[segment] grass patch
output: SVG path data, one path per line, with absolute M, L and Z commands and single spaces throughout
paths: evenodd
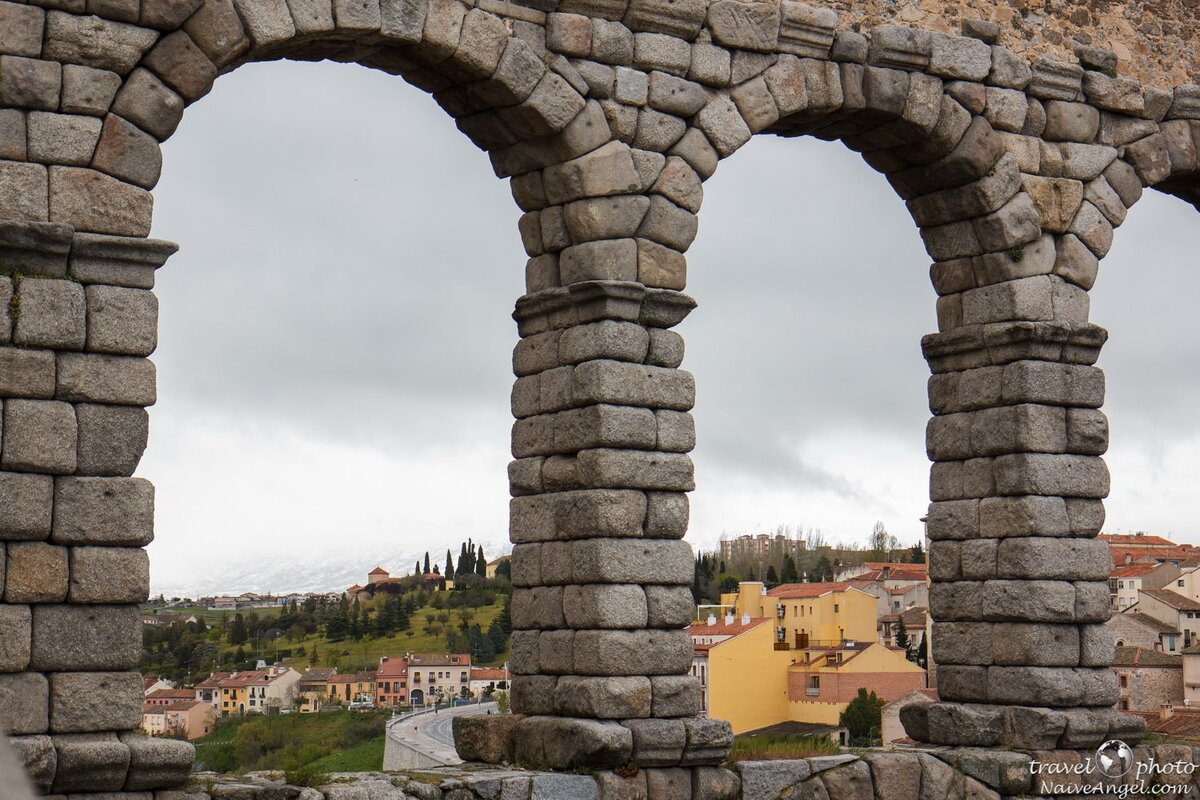
M 841 752 L 837 742 L 826 736 L 795 734 L 776 735 L 766 734 L 736 736 L 728 762 L 789 759 L 798 759 L 824 755 L 834 755 Z
M 281 770 L 288 772 L 307 769 L 315 772 L 377 770 L 381 768 L 384 743 L 384 726 L 391 712 L 336 711 L 312 714 L 254 715 L 222 721 L 212 734 L 197 741 L 199 758 L 204 768 L 220 772 L 237 773 L 255 770 Z
M 363 743 L 344 751 L 326 756 L 314 762 L 310 767 L 325 772 L 349 772 L 378 771 L 382 769 L 385 745 L 385 738 L 381 737 Z

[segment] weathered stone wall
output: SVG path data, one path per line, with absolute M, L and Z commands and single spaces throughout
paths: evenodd
M 732 743 L 728 724 L 699 717 L 700 689 L 689 675 L 692 555 L 686 542 L 695 389 L 675 327 L 696 303 L 686 295 L 686 251 L 696 235 L 705 179 L 757 133 L 837 139 L 861 153 L 907 204 L 931 256 L 939 329 L 922 342 L 930 367 L 930 601 L 940 701 L 905 716 L 909 733 L 936 744 L 1080 748 L 1139 735 L 1138 721 L 1115 713 L 1105 545 L 1096 541 L 1108 486 L 1103 375 L 1094 365 L 1107 333 L 1088 322 L 1088 293 L 1117 228 L 1147 185 L 1197 201 L 1200 86 L 1152 87 L 1114 72 L 1111 54 L 1089 50 L 1081 60 L 1027 59 L 977 25 L 968 37 L 888 25 L 854 28 L 833 9 L 791 1 L 567 0 L 543 10 L 496 0 L 45 0 L 0 4 L 0 525 L 7 569 L 0 618 L 0 713 L 43 791 L 142 790 L 178 781 L 191 749 L 130 736 L 140 717 L 138 601 L 146 596 L 145 546 L 152 534 L 152 486 L 131 476 L 147 439 L 144 407 L 154 402 L 155 272 L 175 246 L 147 239 L 163 141 L 220 74 L 248 61 L 288 57 L 353 61 L 396 74 L 432 95 L 511 183 L 527 253 L 526 294 L 517 301 L 512 404 L 513 694 L 516 759 L 554 769 L 638 766 L 690 777 L 660 797 L 685 797 L 694 776 L 714 775 Z
M 1128 0 L 1124 2 L 1106 2 L 1102 0 L 1009 0 L 1003 3 L 984 0 L 904 0 L 899 2 L 837 0 L 829 5 L 842 12 L 842 25 L 867 29 L 879 24 L 909 25 L 946 33 L 957 33 L 966 22 L 983 21 L 996 25 L 1001 43 L 1032 61 L 1043 54 L 1070 61 L 1079 47 L 1108 49 L 1118 57 L 1122 72 L 1136 77 L 1148 84 L 1168 87 L 1200 81 L 1200 29 L 1197 25 L 1197 4 L 1189 0 Z
M 737 763 L 731 768 L 707 767 L 691 770 L 676 768 L 631 770 L 585 774 L 540 773 L 514 769 L 440 768 L 406 772 L 337 774 L 315 788 L 287 787 L 280 773 L 257 773 L 239 777 L 201 773 L 194 776 L 186 793 L 170 791 L 122 796 L 121 800 L 364 800 L 674 800 L 992 800 L 1064 796 L 1097 796 L 1102 788 L 1120 798 L 1200 798 L 1195 765 L 1200 763 L 1200 750 L 1180 745 L 1134 749 L 1132 764 L 1126 774 L 1110 777 L 1099 771 L 1094 751 L 1023 752 L 979 750 L 881 751 L 804 759 Z

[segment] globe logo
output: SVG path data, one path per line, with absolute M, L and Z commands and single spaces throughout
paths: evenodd
M 1126 774 L 1131 768 L 1133 764 L 1133 753 L 1129 745 L 1119 740 L 1108 740 L 1097 749 L 1097 761 L 1100 771 L 1109 778 L 1118 778 Z

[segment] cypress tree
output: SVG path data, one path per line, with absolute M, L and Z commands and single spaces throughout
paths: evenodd
M 423 574 L 428 574 L 431 572 L 429 551 L 426 551 L 424 558 L 424 569 Z
M 486 577 L 487 565 L 482 546 L 478 548 L 475 564 L 475 574 L 481 577 Z
M 898 617 L 897 629 L 895 638 L 896 646 L 904 649 L 907 651 L 910 645 L 910 641 L 902 616 Z
M 446 557 L 446 567 L 444 575 L 447 579 L 452 578 L 456 575 L 454 561 L 450 550 L 447 548 Z

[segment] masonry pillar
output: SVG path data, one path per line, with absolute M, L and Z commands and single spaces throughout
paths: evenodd
M 146 407 L 155 401 L 155 371 L 149 358 L 157 339 L 157 301 L 152 292 L 155 271 L 177 248 L 169 242 L 76 232 L 66 224 L 0 221 L 0 404 L 2 411 L 0 449 L 0 722 L 39 791 L 56 793 L 140 791 L 180 784 L 190 771 L 195 749 L 185 742 L 154 740 L 133 733 L 140 727 L 144 697 L 138 666 L 143 643 L 139 607 L 148 596 L 149 574 L 145 545 L 153 538 L 153 487 L 147 480 L 131 477 L 146 445 L 148 426 Z
M 695 302 L 677 291 L 653 289 L 632 281 L 587 280 L 526 295 L 516 305 L 521 340 L 515 352 L 513 455 L 510 467 L 513 601 L 512 708 L 526 717 L 516 726 L 516 757 L 526 763 L 561 769 L 577 767 L 612 768 L 632 763 L 645 767 L 673 767 L 720 763 L 733 740 L 727 723 L 701 718 L 699 683 L 688 675 L 693 651 L 685 626 L 692 620 L 693 555 L 683 538 L 688 525 L 688 493 L 693 487 L 692 465 L 694 380 L 681 368 L 683 341 L 671 328 L 684 318 Z
M 1140 719 L 1112 710 L 1118 698 L 1117 678 L 1111 669 L 1113 638 L 1103 624 L 1110 616 L 1107 580 L 1111 564 L 1108 545 L 1096 539 L 1104 519 L 1102 499 L 1109 491 L 1109 475 L 1100 455 L 1107 449 L 1107 421 L 1101 410 L 1105 376 L 1094 366 L 1107 333 L 1093 324 L 1042 321 L 963 326 L 925 337 L 922 348 L 932 370 L 927 445 L 932 461 L 928 525 L 932 645 L 940 702 L 922 708 L 908 707 L 901 716 L 911 737 L 936 744 L 1047 749 L 1091 748 L 1112 737 L 1135 742 L 1144 726 Z

